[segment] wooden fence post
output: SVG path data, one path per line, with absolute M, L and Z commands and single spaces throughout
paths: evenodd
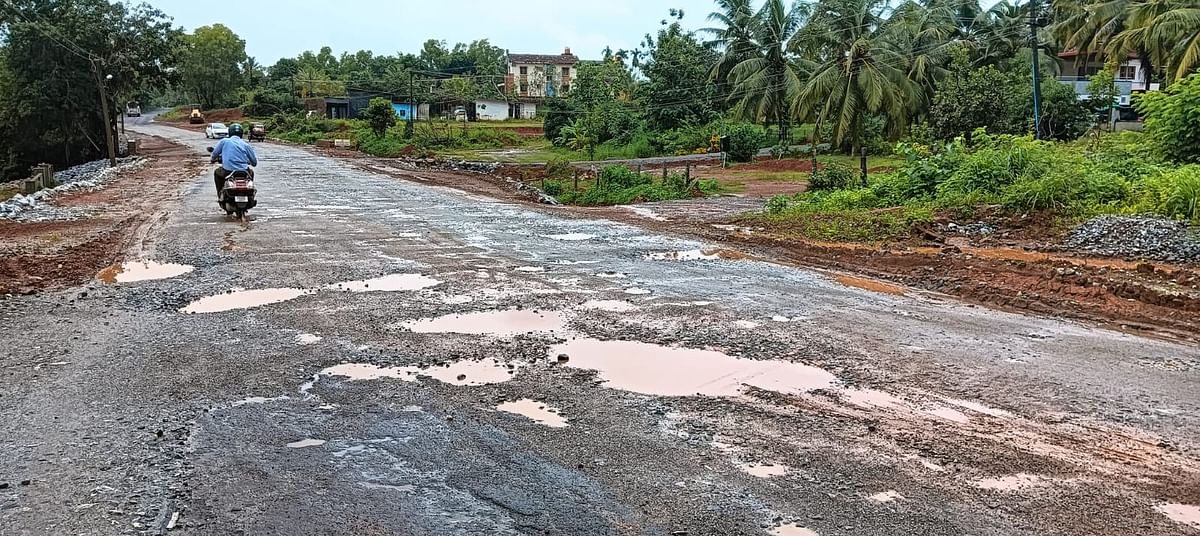
M 574 182 L 573 191 L 579 191 L 579 169 L 575 166 L 573 176 L 574 174 Z
M 668 174 L 668 170 L 667 163 L 665 162 L 663 163 L 662 174 L 662 182 L 665 186 L 667 180 Z
M 861 172 L 861 182 L 864 187 L 867 183 L 867 151 L 866 147 L 862 147 L 861 150 L 860 162 Z

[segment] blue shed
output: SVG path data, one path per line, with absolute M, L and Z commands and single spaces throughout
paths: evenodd
M 400 120 L 405 121 L 409 120 L 411 118 L 415 120 L 416 118 L 416 114 L 415 105 L 408 103 L 397 103 L 393 102 L 392 105 L 397 116 Z

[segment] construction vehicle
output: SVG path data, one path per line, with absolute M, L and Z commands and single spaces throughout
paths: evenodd
M 201 124 L 205 122 L 204 115 L 201 113 L 199 104 L 190 105 L 191 111 L 189 117 L 189 124 Z

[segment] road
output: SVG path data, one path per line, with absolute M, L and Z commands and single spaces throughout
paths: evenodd
M 0 534 L 685 534 L 872 535 L 1197 534 L 1200 529 L 1200 349 L 1067 322 L 992 311 L 913 291 L 898 295 L 858 288 L 870 284 L 766 262 L 705 257 L 703 244 L 546 208 L 520 206 L 366 172 L 295 147 L 258 144 L 260 204 L 249 223 L 232 222 L 217 211 L 209 177 L 197 177 L 167 217 L 129 255 L 168 264 L 144 272 L 131 265 L 83 287 L 0 300 L 6 339 L 0 358 Z M 140 125 L 131 130 L 175 139 L 203 153 L 202 136 L 164 126 Z

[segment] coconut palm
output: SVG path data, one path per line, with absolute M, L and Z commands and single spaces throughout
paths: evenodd
M 1114 36 L 1108 47 L 1108 52 L 1119 57 L 1131 53 L 1138 54 L 1144 60 L 1148 57 L 1155 65 L 1165 68 L 1164 74 L 1167 81 L 1184 77 L 1200 65 L 1200 0 L 1133 0 L 1126 5 L 1122 13 L 1124 30 Z
M 814 58 L 815 64 L 810 76 L 793 101 L 792 110 L 794 116 L 816 121 L 832 128 L 832 142 L 839 146 L 848 141 L 855 153 L 861 146 L 865 118 L 870 115 L 880 115 L 891 134 L 897 134 L 903 130 L 912 109 L 908 103 L 918 99 L 919 86 L 908 79 L 911 61 L 894 37 L 895 30 L 887 19 L 888 10 L 887 0 L 823 0 L 819 1 L 797 48 L 803 57 Z
M 758 21 L 752 6 L 752 0 L 715 0 L 720 9 L 709 14 L 707 18 L 710 22 L 719 23 L 717 27 L 702 28 L 699 32 L 711 35 L 712 39 L 704 44 L 722 52 L 718 62 L 713 66 L 711 76 L 718 84 L 725 84 L 732 68 L 743 61 L 759 55 L 759 50 L 754 41 L 755 27 Z
M 730 99 L 735 102 L 734 110 L 736 114 L 751 120 L 763 120 L 769 125 L 773 123 L 780 127 L 780 140 L 787 140 L 790 121 L 789 106 L 795 99 L 803 85 L 801 63 L 793 60 L 788 53 L 790 43 L 800 29 L 806 17 L 806 13 L 802 5 L 794 4 L 789 7 L 784 4 L 784 0 L 767 0 L 755 17 L 756 21 L 752 26 L 752 42 L 758 51 L 757 55 L 743 60 L 736 64 L 729 73 L 729 81 L 732 86 Z

